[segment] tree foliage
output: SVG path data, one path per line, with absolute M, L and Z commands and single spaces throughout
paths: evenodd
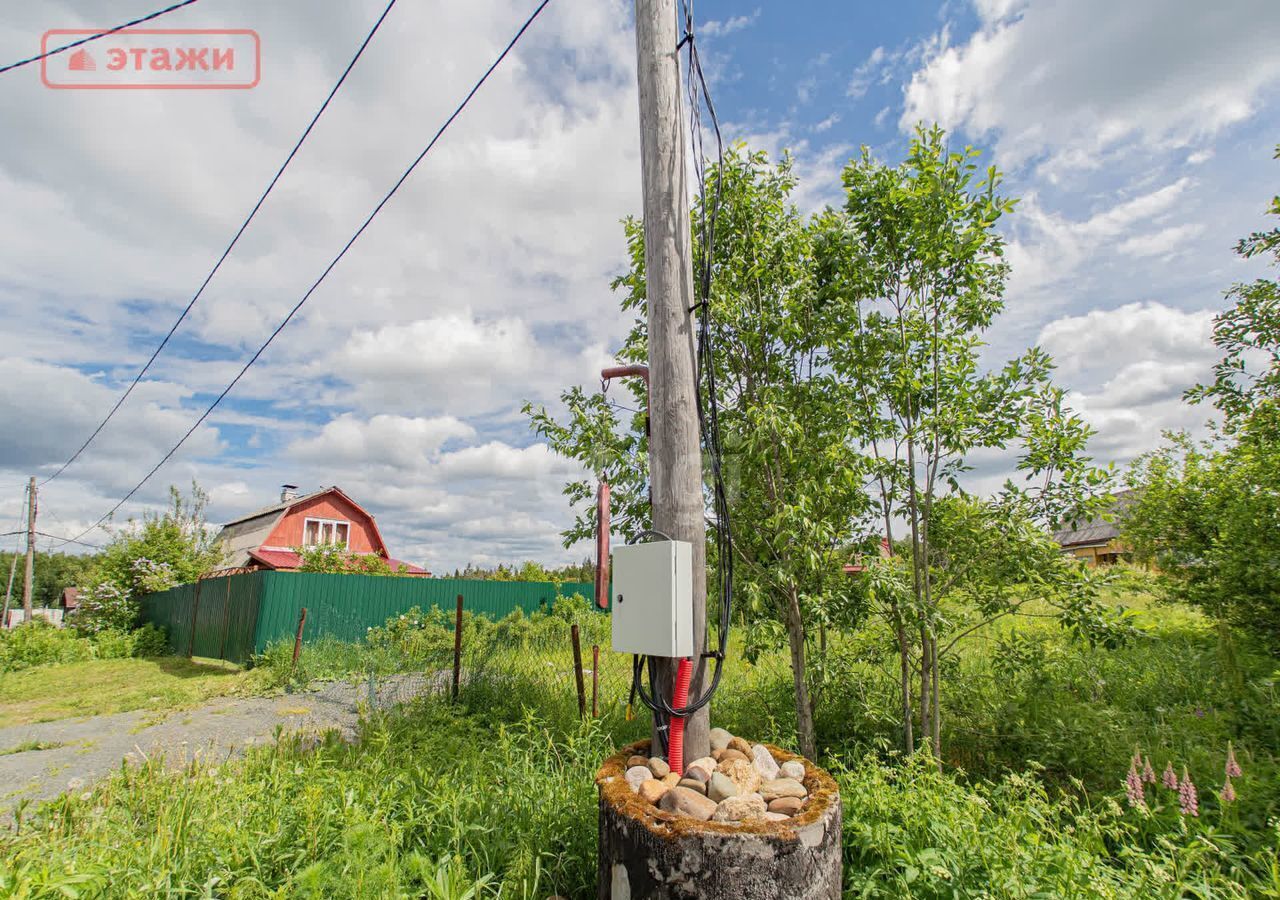
M 1233 305 L 1214 318 L 1213 342 L 1223 355 L 1214 368 L 1214 381 L 1188 391 L 1189 401 L 1212 403 L 1223 420 L 1208 440 L 1194 441 L 1186 434 L 1170 434 L 1162 447 L 1137 459 L 1128 475 L 1137 497 L 1124 522 L 1125 535 L 1141 557 L 1153 561 L 1163 574 L 1165 587 L 1172 595 L 1195 604 L 1211 615 L 1259 634 L 1280 646 L 1280 281 L 1273 276 L 1231 286 L 1226 295 Z M 1270 265 L 1280 265 L 1280 228 L 1252 233 L 1236 245 L 1241 257 L 1268 256 Z M 1280 217 L 1280 195 L 1272 199 L 1268 214 Z
M 726 482 L 734 526 L 735 597 L 752 652 L 782 640 L 790 652 L 800 748 L 811 756 L 816 746 L 815 710 L 837 672 L 828 653 L 827 628 L 857 629 L 872 602 L 893 625 L 900 665 L 904 738 L 911 747 L 913 718 L 938 746 L 942 657 L 957 636 L 1018 611 L 1031 598 L 1054 601 L 1084 628 L 1098 624 L 1088 579 L 1062 558 L 1043 526 L 1087 511 L 1109 477 L 1082 455 L 1089 431 L 1051 382 L 1052 362 L 1036 348 L 991 371 L 983 366 L 981 335 L 999 312 L 1008 268 L 995 224 L 1013 205 L 998 195 L 999 172 L 977 170 L 976 151 L 949 152 L 941 130 L 920 130 L 901 166 L 885 165 L 865 153 L 844 170 L 845 208 L 807 217 L 795 207 L 796 176 L 788 157 L 772 163 L 765 154 L 735 146 L 709 175 L 719 188 L 711 293 L 711 320 Z M 562 394 L 567 420 L 529 408 L 533 427 L 557 452 L 610 479 L 622 532 L 630 539 L 648 525 L 643 414 L 624 422 L 606 397 L 574 388 Z M 638 316 L 618 359 L 629 363 L 646 359 L 643 229 L 635 220 L 626 223 L 632 267 L 614 283 L 624 309 Z M 1023 481 L 986 500 L 967 495 L 964 486 L 974 454 L 1016 450 Z M 587 539 L 594 530 L 594 485 L 588 477 L 565 487 L 578 515 L 565 540 Z M 844 564 L 886 534 L 901 556 L 873 563 L 869 589 L 844 575 Z M 697 205 L 691 218 L 697 230 L 705 221 Z M 637 404 L 645 403 L 641 387 L 630 385 Z M 906 541 L 894 534 L 906 521 Z M 705 246 L 695 232 L 695 254 Z
M 181 584 L 193 582 L 220 563 L 223 554 L 206 522 L 207 494 L 193 481 L 189 497 L 184 497 L 176 487 L 170 487 L 170 507 L 162 513 L 147 513 L 141 521 L 130 519 L 123 527 L 111 528 L 111 540 L 97 557 L 79 610 L 73 620 L 77 627 L 92 633 L 109 628 L 128 629 L 137 625 L 140 596 Z

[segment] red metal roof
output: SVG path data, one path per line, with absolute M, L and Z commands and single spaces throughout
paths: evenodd
M 279 570 L 297 570 L 302 564 L 302 559 L 299 553 L 291 550 L 260 549 L 249 550 L 250 557 L 268 568 Z M 408 575 L 430 575 L 430 571 L 394 558 L 386 557 L 387 562 L 393 570 L 399 570 L 402 566 Z

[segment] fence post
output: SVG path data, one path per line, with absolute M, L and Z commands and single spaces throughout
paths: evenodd
M 295 643 L 292 656 L 292 668 L 296 669 L 296 665 L 300 654 L 303 636 L 303 632 L 307 616 L 307 608 L 302 606 L 301 610 L 295 638 Z
M 571 637 L 580 718 L 585 717 L 586 711 L 584 677 L 578 624 L 574 623 L 571 628 Z
M 592 718 L 599 718 L 598 706 L 599 672 L 600 649 L 597 643 L 593 648 L 592 691 Z
M 456 604 L 453 676 L 452 687 L 452 699 L 456 701 L 459 693 L 461 666 L 462 635 L 463 621 L 463 595 L 458 594 Z
M 189 660 L 193 657 L 194 643 L 197 625 L 201 589 L 203 581 L 198 578 L 195 584 L 192 612 L 188 651 L 187 656 Z

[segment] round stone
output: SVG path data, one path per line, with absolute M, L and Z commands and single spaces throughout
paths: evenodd
M 705 770 L 708 774 L 715 770 L 717 762 L 712 756 L 709 755 L 692 761 L 686 764 L 686 776 L 690 768 L 697 767 Z
M 764 820 L 772 822 L 787 821 L 790 817 L 784 814 L 771 811 L 766 811 L 763 816 Z
M 760 790 L 766 801 L 771 802 L 776 799 L 786 797 L 805 798 L 808 793 L 806 788 L 798 781 L 788 778 L 781 778 L 764 783 Z
M 717 771 L 711 777 L 706 786 L 706 796 L 717 803 L 729 797 L 736 796 L 739 792 L 737 785 L 729 777 Z
M 629 769 L 638 766 L 648 766 L 648 758 L 640 755 L 632 755 L 627 761 L 626 767 Z
M 727 798 L 718 804 L 712 817 L 712 821 L 721 822 L 738 822 L 763 817 L 766 812 L 766 806 L 760 795 L 752 793 Z
M 760 787 L 762 780 L 760 775 L 753 764 L 744 760 L 733 759 L 722 761 L 717 768 L 717 772 L 729 778 L 737 788 L 737 792 L 742 794 L 754 792 Z
M 646 765 L 629 767 L 624 774 L 624 778 L 630 786 L 633 792 L 638 792 L 641 785 L 646 781 L 652 779 L 652 774 Z
M 746 754 L 738 750 L 730 748 L 721 752 L 719 761 L 722 763 L 729 760 L 734 760 L 749 761 L 750 757 Z
M 641 784 L 638 792 L 639 796 L 647 802 L 656 805 L 668 791 L 668 787 L 659 780 L 650 778 Z
M 734 737 L 728 742 L 727 749 L 734 750 L 743 753 L 746 758 L 750 758 L 751 750 L 751 745 L 743 739 L 738 737 Z
M 711 750 L 721 750 L 726 748 L 733 736 L 730 732 L 722 728 L 711 728 L 709 734 Z
M 805 767 L 802 761 L 796 760 L 790 760 L 780 766 L 781 776 L 789 778 L 802 782 L 805 776 Z
M 646 763 L 653 774 L 654 778 L 662 779 L 671 772 L 671 768 L 667 761 L 659 757 L 652 757 L 647 760 Z
M 715 770 L 716 763 L 711 760 L 711 765 L 707 766 L 700 765 L 696 765 L 686 768 L 685 777 L 698 780 L 703 783 L 707 782 Z
M 666 812 L 689 817 L 701 821 L 709 820 L 717 808 L 717 803 L 691 789 L 678 786 L 666 792 L 659 802 L 659 807 Z
M 764 780 L 773 780 L 779 776 L 780 769 L 769 750 L 761 744 L 755 744 L 751 749 L 752 761 Z
M 789 817 L 797 814 L 803 806 L 804 800 L 798 797 L 780 797 L 774 799 L 768 803 L 768 811 L 778 813 Z
M 697 779 L 688 777 L 681 779 L 676 786 L 696 791 L 698 794 L 706 795 L 707 791 L 707 787 L 706 783 Z
M 682 778 L 677 773 L 669 772 L 668 774 L 659 780 L 669 788 L 676 786 Z

